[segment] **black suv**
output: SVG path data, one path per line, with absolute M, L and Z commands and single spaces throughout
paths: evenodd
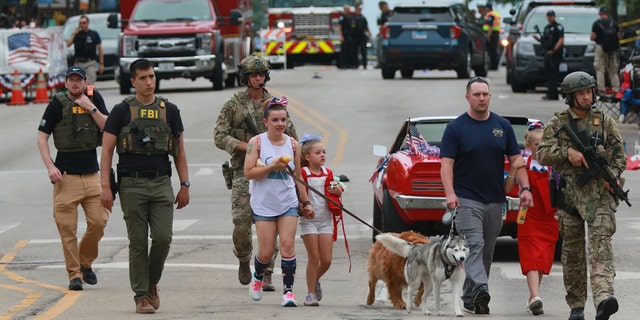
M 548 23 L 546 19 L 546 12 L 553 9 L 556 14 L 556 20 L 564 26 L 564 56 L 563 61 L 560 65 L 560 80 L 568 73 L 576 71 L 584 71 L 594 75 L 593 65 L 595 50 L 595 42 L 590 40 L 591 26 L 598 18 L 598 8 L 579 6 L 565 6 L 559 7 L 541 6 L 533 9 L 526 17 L 520 37 L 514 46 L 512 64 L 507 66 L 512 69 L 510 83 L 513 92 L 524 92 L 528 89 L 535 89 L 535 85 L 546 85 L 544 74 L 545 51 L 541 46 L 540 42 L 534 39 L 534 35 L 539 35 L 538 30 L 542 31 Z
M 506 74 L 506 80 L 507 84 L 510 84 L 514 64 L 513 59 L 513 48 L 521 34 L 525 19 L 532 9 L 539 6 L 575 6 L 573 5 L 594 7 L 598 6 L 594 0 L 568 0 L 564 1 L 550 0 L 525 0 L 516 8 L 510 10 L 511 17 L 505 17 L 504 22 L 511 25 L 509 29 L 507 40 L 508 44 L 504 47 L 507 71 Z M 540 27 L 542 31 L 544 25 Z
M 403 78 L 412 78 L 414 71 L 424 69 L 455 70 L 458 78 L 469 78 L 472 68 L 476 76 L 486 76 L 489 59 L 486 49 L 487 41 L 486 36 L 465 4 L 460 1 L 437 1 L 437 5 L 429 1 L 421 1 L 421 4 L 403 5 L 397 5 L 388 21 L 381 29 L 381 35 L 378 39 L 378 59 L 383 79 L 393 79 L 399 69 Z

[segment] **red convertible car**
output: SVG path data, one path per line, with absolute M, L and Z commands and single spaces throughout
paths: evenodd
M 402 232 L 410 229 L 428 236 L 447 235 L 450 227 L 441 221 L 445 211 L 445 193 L 440 177 L 439 145 L 445 126 L 456 117 L 419 117 L 406 120 L 388 151 L 384 146 L 374 146 L 374 154 L 381 157 L 371 179 L 374 193 L 373 212 L 373 226 L 383 232 Z M 519 207 L 519 200 L 516 187 L 513 192 L 507 195 L 503 213 L 503 225 L 500 236 L 517 237 L 517 226 L 515 222 Z M 524 132 L 532 121 L 524 117 L 504 117 L 512 123 L 520 149 L 524 149 Z M 505 157 L 504 176 L 508 174 L 509 164 Z

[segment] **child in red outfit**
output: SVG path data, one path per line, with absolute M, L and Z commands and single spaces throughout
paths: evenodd
M 522 273 L 526 276 L 530 294 L 527 303 L 527 311 L 536 315 L 543 314 L 543 304 L 538 292 L 543 276 L 549 274 L 553 261 L 555 250 L 555 246 L 559 233 L 558 223 L 554 215 L 556 210 L 551 207 L 549 183 L 548 181 L 551 167 L 539 165 L 536 155 L 537 148 L 542 136 L 544 126 L 540 121 L 530 125 L 524 136 L 526 142 L 525 147 L 532 153 L 525 160 L 529 181 L 531 185 L 535 206 L 528 209 L 524 224 L 518 225 L 518 248 Z M 505 190 L 509 190 L 514 187 L 513 178 L 518 167 L 514 167 L 510 170 L 505 183 Z

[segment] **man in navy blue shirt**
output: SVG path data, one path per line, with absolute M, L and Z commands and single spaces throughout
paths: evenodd
M 449 123 L 444 132 L 441 143 L 441 176 L 446 196 L 446 204 L 449 209 L 458 208 L 455 223 L 457 230 L 465 235 L 470 251 L 465 263 L 466 279 L 464 284 L 462 297 L 465 312 L 480 314 L 489 314 L 488 304 L 490 300 L 488 280 L 495 243 L 502 226 L 502 209 L 505 201 L 504 180 L 504 156 L 507 156 L 512 166 L 525 167 L 512 126 L 507 120 L 489 110 L 490 99 L 489 80 L 482 77 L 473 77 L 467 84 L 465 97 L 469 104 L 468 111 Z M 534 206 L 526 171 L 518 169 L 517 180 L 520 184 L 520 200 L 522 205 L 526 207 Z

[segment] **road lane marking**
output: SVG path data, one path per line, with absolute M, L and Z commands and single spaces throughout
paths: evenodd
M 15 291 L 19 291 L 27 294 L 25 298 L 13 307 L 9 308 L 8 313 L 4 314 L 5 315 L 0 315 L 0 320 L 6 320 L 10 319 L 19 312 L 35 302 L 42 297 L 42 293 L 34 290 L 8 285 L 0 284 L 0 288 L 2 288 Z
M 34 285 L 47 289 L 54 290 L 62 293 L 64 296 L 42 314 L 33 319 L 40 320 L 48 320 L 54 318 L 75 304 L 81 293 L 77 291 L 70 291 L 68 289 L 29 279 L 23 277 L 6 269 L 7 264 L 11 263 L 17 255 L 19 251 L 25 247 L 29 242 L 29 240 L 19 240 L 11 250 L 0 259 L 0 274 L 16 282 Z M 10 309 L 20 308 L 24 309 L 34 303 L 40 298 L 34 299 L 35 295 L 28 296 L 18 304 Z
M 16 222 L 18 223 L 10 224 L 3 224 L 5 225 L 0 224 L 0 234 L 4 233 L 4 232 L 14 228 L 20 225 L 20 222 Z
M 198 219 L 178 219 L 173 221 L 173 231 L 183 231 L 198 221 Z
M 308 106 L 304 103 L 290 96 L 287 96 L 289 103 L 293 102 L 291 111 L 308 122 L 322 132 L 322 133 L 327 142 L 332 134 L 332 130 L 329 130 L 322 127 L 318 121 L 322 122 L 335 130 L 339 136 L 335 154 L 332 160 L 332 166 L 337 166 L 341 161 L 344 155 L 344 152 L 348 135 L 345 129 L 328 119 L 320 113 Z M 275 94 L 284 95 L 284 93 L 275 89 L 271 88 L 269 89 Z M 297 109 L 299 108 L 303 111 Z

